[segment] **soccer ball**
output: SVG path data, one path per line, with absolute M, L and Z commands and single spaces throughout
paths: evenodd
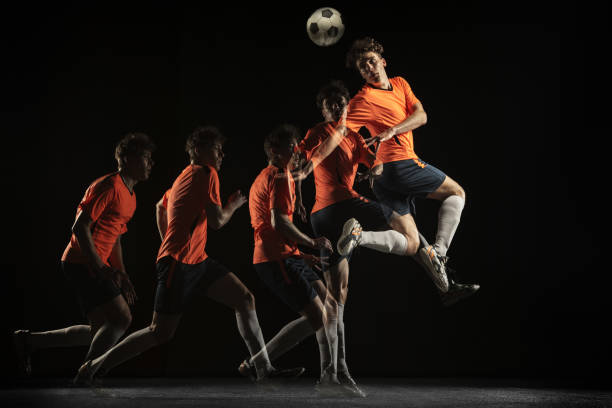
M 341 15 L 338 11 L 330 7 L 324 7 L 318 9 L 311 14 L 307 21 L 307 31 L 308 35 L 313 42 L 319 46 L 329 46 L 334 44 L 339 41 L 343 34 L 345 29 Z

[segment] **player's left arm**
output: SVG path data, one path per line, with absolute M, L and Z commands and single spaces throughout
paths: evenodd
M 111 267 L 117 272 L 114 278 L 114 280 L 117 285 L 122 291 L 129 305 L 133 305 L 137 298 L 134 288 L 127 273 L 123 260 L 121 241 L 121 235 L 119 235 L 113 247 L 108 260 Z

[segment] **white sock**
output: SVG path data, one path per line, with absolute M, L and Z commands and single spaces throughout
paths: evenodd
M 363 231 L 362 233 L 360 245 L 384 253 L 390 253 L 402 256 L 405 256 L 408 243 L 406 237 L 402 234 L 394 230 L 388 230 L 384 231 Z
M 273 369 L 266 350 L 262 332 L 258 322 L 257 314 L 255 310 L 249 310 L 245 312 L 240 312 L 236 311 L 236 317 L 238 329 L 249 350 L 251 356 L 253 356 L 260 352 L 261 352 L 260 358 L 254 362 L 258 377 L 265 375 L 269 371 Z
M 265 359 L 267 358 L 272 362 L 300 343 L 305 338 L 314 333 L 311 325 L 305 317 L 302 317 L 290 322 L 280 329 L 278 333 L 266 344 L 265 348 L 261 350 L 252 357 L 250 362 L 262 365 L 265 364 Z M 264 356 L 267 351 L 267 357 Z
M 344 305 L 339 303 L 338 304 L 338 311 L 337 332 L 338 342 L 337 361 L 337 366 L 338 372 L 348 372 L 348 368 L 346 362 L 345 342 L 344 329 L 343 317 L 344 311 Z
M 325 328 L 323 327 L 316 331 L 316 336 L 320 354 L 320 360 L 321 374 L 331 363 L 331 349 L 328 340 Z
M 331 364 L 331 371 L 332 375 L 336 375 L 337 371 L 338 340 L 337 326 L 338 322 L 337 318 L 335 317 L 330 318 L 328 314 L 327 324 L 324 329 L 326 334 L 329 347 L 329 360 L 324 363 L 321 357 L 321 367 L 322 371 Z M 321 354 L 322 358 L 324 356 Z
M 438 226 L 434 248 L 439 255 L 445 256 L 450 245 L 453 237 L 459 224 L 462 211 L 464 207 L 465 201 L 463 198 L 457 195 L 452 195 L 443 200 L 439 212 Z

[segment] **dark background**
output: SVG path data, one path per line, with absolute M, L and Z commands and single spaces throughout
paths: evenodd
M 414 132 L 417 154 L 458 181 L 467 190 L 467 204 L 449 255 L 463 280 L 481 283 L 479 294 L 451 308 L 441 308 L 432 284 L 412 260 L 362 249 L 353 259 L 346 317 L 348 362 L 355 376 L 472 376 L 577 379 L 587 384 L 609 384 L 610 348 L 610 270 L 604 262 L 607 182 L 604 119 L 608 114 L 605 54 L 609 53 L 609 9 L 574 1 L 562 6 L 511 3 L 504 7 L 448 2 L 399 6 L 378 1 L 367 7 L 334 3 L 277 7 L 262 5 L 190 6 L 163 2 L 19 7 L 4 14 L 3 125 L 4 254 L 2 258 L 6 364 L 5 376 L 12 377 L 15 369 L 8 334 L 15 328 L 46 330 L 83 322 L 75 299 L 59 270 L 59 259 L 68 240 L 78 201 L 92 180 L 115 169 L 113 146 L 127 131 L 146 131 L 158 144 L 151 180 L 136 186 L 139 206 L 123 240 L 125 263 L 141 298 L 133 310 L 133 331 L 150 322 L 154 290 L 154 264 L 159 242 L 153 206 L 185 165 L 184 139 L 197 124 L 216 124 L 228 137 L 220 179 L 223 199 L 238 188 L 245 192 L 266 163 L 261 140 L 277 124 L 289 121 L 305 131 L 323 119 L 315 106 L 316 91 L 331 78 L 344 79 L 353 95 L 363 83 L 356 73 L 344 68 L 344 56 L 353 39 L 369 34 L 384 44 L 389 76 L 404 75 L 428 112 L 428 124 Z M 206 299 L 197 299 L 186 314 L 174 340 L 116 368 L 110 375 L 125 376 L 231 375 L 248 352 L 236 330 L 233 312 Z M 210 231 L 207 252 L 235 272 L 256 295 L 260 323 L 267 340 L 294 315 L 259 282 L 251 266 L 252 234 L 246 205 L 221 231 Z M 305 22 L 312 11 L 327 4 L 342 11 L 347 30 L 339 43 L 329 48 L 316 47 L 305 34 Z M 85 354 L 84 348 L 42 351 L 34 356 L 35 376 L 71 376 Z M 279 361 L 279 366 L 304 365 L 312 376 L 318 375 L 318 353 L 314 338 L 309 338 Z M 420 229 L 430 240 L 434 239 L 438 203 L 421 201 L 416 219 Z M 306 207 L 313 206 L 313 181 L 305 183 Z M 364 184 L 357 191 L 374 196 Z M 296 224 L 310 234 L 310 225 Z

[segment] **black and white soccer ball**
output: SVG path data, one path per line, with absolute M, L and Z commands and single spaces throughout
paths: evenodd
M 338 42 L 344 33 L 345 27 L 340 13 L 332 7 L 324 7 L 318 9 L 311 14 L 307 21 L 307 31 L 308 35 L 313 42 L 319 46 L 329 46 Z

